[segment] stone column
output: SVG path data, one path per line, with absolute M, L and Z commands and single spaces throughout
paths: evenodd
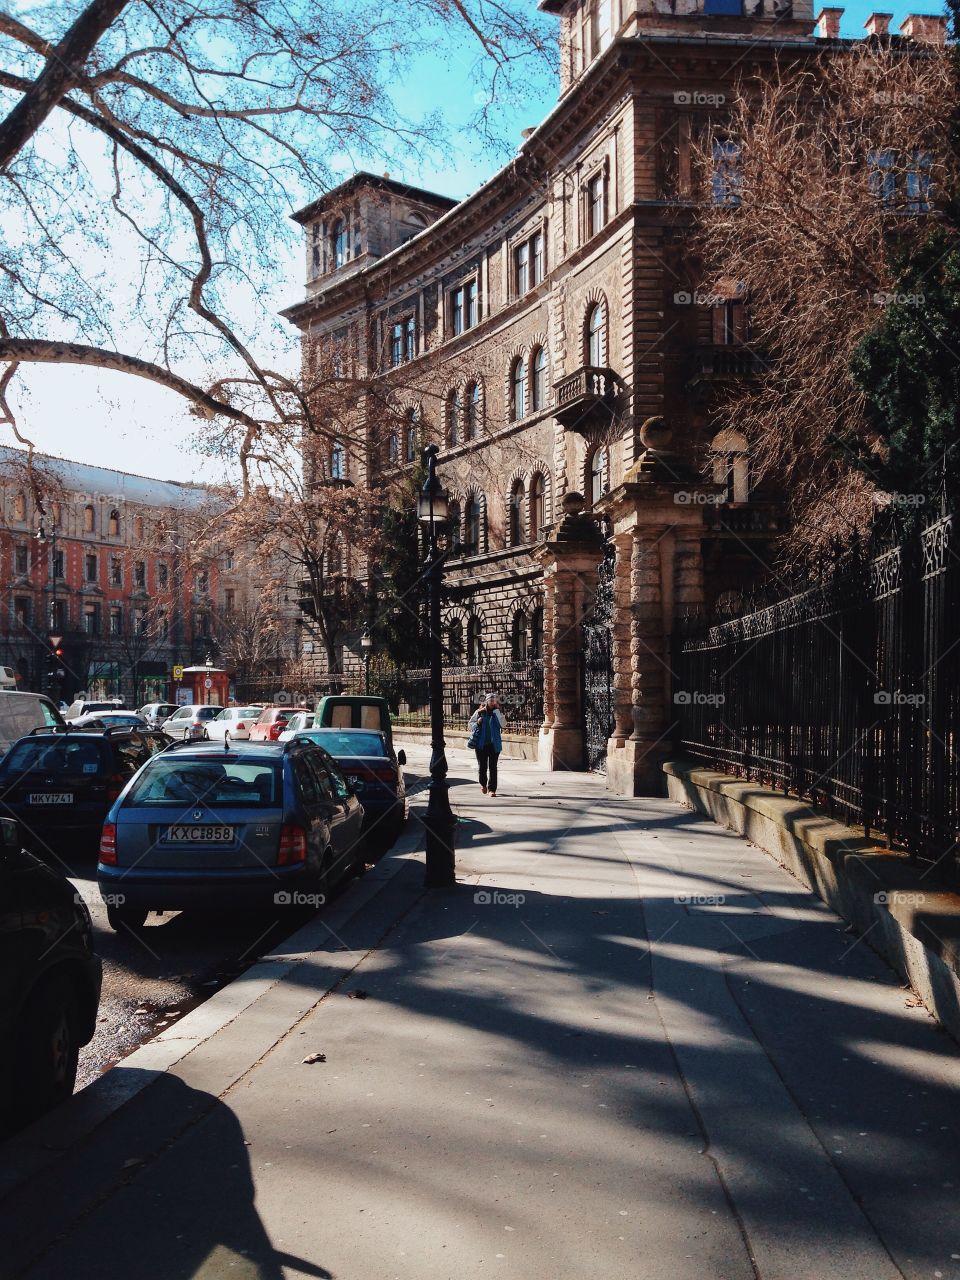
M 569 493 L 563 499 L 564 516 L 535 554 L 544 571 L 544 721 L 539 740 L 539 761 L 547 769 L 582 769 L 584 757 L 581 676 L 581 627 L 586 609 L 591 606 L 596 589 L 598 564 L 602 555 L 602 539 L 595 521 L 583 513 L 584 501 L 579 493 Z
M 613 591 L 613 617 L 611 627 L 611 653 L 614 722 L 613 737 L 621 743 L 631 735 L 633 726 L 632 715 L 633 690 L 632 686 L 631 599 L 631 533 L 614 534 L 612 539 L 615 551 Z

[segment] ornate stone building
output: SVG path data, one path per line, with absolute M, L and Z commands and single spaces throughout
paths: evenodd
M 777 494 L 753 485 L 746 441 L 711 424 L 715 388 L 754 369 L 743 298 L 703 295 L 686 241 L 697 202 L 737 200 L 737 143 L 715 133 L 712 172 L 695 173 L 692 142 L 721 112 L 736 83 L 770 75 L 773 65 L 807 57 L 837 40 L 840 9 L 823 10 L 816 26 L 804 0 L 542 0 L 540 7 L 558 17 L 562 68 L 560 101 L 507 165 L 461 203 L 363 172 L 296 214 L 306 238 L 307 297 L 284 313 L 303 333 L 306 362 L 321 354 L 370 383 L 359 403 L 358 434 L 330 467 L 361 480 L 413 465 L 427 439 L 442 444 L 441 473 L 453 501 L 456 546 L 446 573 L 452 599 L 445 621 L 450 658 L 472 664 L 519 662 L 544 655 L 544 706 L 539 756 L 550 768 L 605 764 L 610 786 L 625 794 L 659 788 L 658 763 L 671 727 L 670 640 L 678 614 L 752 584 L 780 522 Z

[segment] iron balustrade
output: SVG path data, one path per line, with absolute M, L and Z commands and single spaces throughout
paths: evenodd
M 447 667 L 443 674 L 444 724 L 448 729 L 466 735 L 468 721 L 485 693 L 496 692 L 506 721 L 505 732 L 533 736 L 538 734 L 543 722 L 543 664 L 540 659 L 527 662 L 496 666 Z M 428 671 L 410 670 L 400 674 L 392 684 L 389 693 L 394 722 L 399 726 L 429 727 L 429 675 Z
M 909 852 L 912 858 L 937 865 L 948 882 L 957 883 L 960 851 L 960 584 L 956 518 L 948 513 L 881 554 L 817 586 L 712 626 L 692 625 L 675 639 L 673 692 L 677 749 L 684 755 L 720 771 L 756 781 L 823 806 L 836 817 Z

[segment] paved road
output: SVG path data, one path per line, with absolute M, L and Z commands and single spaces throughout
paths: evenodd
M 759 850 L 666 800 L 612 800 L 595 778 L 553 777 L 507 762 L 496 801 L 465 781 L 453 793 L 461 816 L 458 889 L 423 895 L 415 865 L 407 862 L 377 897 L 205 1042 L 0 1206 L 1 1274 L 47 1280 L 325 1277 L 340 1280 L 540 1280 L 960 1280 L 960 1230 L 955 1207 L 960 1178 L 960 1053 L 859 938 Z M 454 755 L 454 777 L 468 778 L 467 761 Z

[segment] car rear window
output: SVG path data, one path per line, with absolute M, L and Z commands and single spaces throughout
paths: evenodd
M 104 763 L 104 755 L 98 742 L 90 739 L 84 740 L 79 735 L 75 738 L 55 738 L 40 737 L 16 743 L 5 758 L 4 765 L 8 771 L 25 773 L 42 771 L 56 775 L 97 775 Z
M 223 708 L 210 706 L 203 706 L 198 709 L 196 715 L 196 719 L 204 720 L 216 718 L 220 713 Z
M 359 731 L 341 732 L 334 729 L 322 729 L 310 732 L 310 740 L 316 742 L 323 747 L 333 756 L 337 758 L 348 756 L 383 756 L 387 754 L 381 735 Z
M 255 719 L 259 717 L 260 713 L 260 708 L 256 707 L 247 707 L 249 708 L 231 709 L 230 713 L 225 713 L 223 718 L 244 719 Z
M 282 796 L 282 778 L 280 765 L 269 761 L 190 760 L 171 758 L 156 758 L 152 766 L 145 770 L 127 798 L 126 804 L 139 807 L 180 805 L 201 803 L 228 807 L 271 807 L 280 803 Z

